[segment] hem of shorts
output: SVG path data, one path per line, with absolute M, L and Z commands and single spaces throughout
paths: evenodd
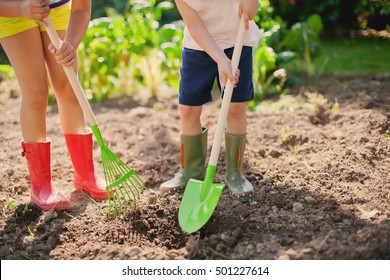
M 34 25 L 28 24 L 30 25 L 27 25 L 23 27 L 18 29 L 18 30 L 14 32 L 10 32 L 3 34 L 5 35 L 0 35 L 0 39 L 3 39 L 20 33 L 26 31 L 30 29 L 37 28 L 39 28 L 38 25 Z
M 190 103 L 191 102 L 187 102 L 183 101 L 185 102 L 179 100 L 179 104 L 181 105 L 190 106 L 201 106 L 206 104 L 212 101 L 212 99 L 207 99 L 209 100 L 203 100 L 198 103 L 194 104 L 194 102 Z
M 28 26 L 27 26 L 20 28 L 15 32 L 10 32 L 3 35 L 0 35 L 0 39 L 3 39 L 23 32 L 34 28 L 38 28 L 39 30 L 39 32 L 47 32 L 47 30 L 46 29 L 42 30 L 39 27 L 39 25 L 33 25 L 35 26 L 30 25 Z M 67 30 L 67 26 L 65 27 L 63 27 L 55 28 L 56 31 L 62 31 Z

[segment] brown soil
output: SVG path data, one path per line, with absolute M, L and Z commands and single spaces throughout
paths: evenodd
M 188 236 L 181 232 L 177 219 L 181 195 L 160 195 L 158 188 L 160 183 L 169 178 L 178 170 L 179 116 L 175 100 L 164 101 L 150 106 L 140 106 L 128 99 L 117 99 L 94 106 L 103 136 L 112 150 L 145 180 L 145 190 L 136 210 L 114 220 L 107 219 L 108 203 L 91 200 L 85 193 L 72 190 L 72 167 L 65 147 L 55 104 L 49 107 L 47 117 L 48 136 L 52 139 L 52 173 L 56 186 L 65 192 L 73 204 L 68 211 L 46 213 L 29 204 L 29 182 L 25 159 L 21 157 L 18 109 L 21 100 L 15 80 L 0 78 L 0 163 L 1 167 L 0 182 L 0 259 L 390 259 L 390 80 L 388 75 L 366 75 L 345 77 L 325 77 L 316 85 L 292 90 L 296 95 L 290 95 L 273 102 L 264 102 L 257 112 L 249 113 L 248 142 L 245 158 L 245 174 L 255 187 L 255 199 L 248 203 L 235 202 L 225 190 L 211 219 L 199 232 Z M 209 144 L 210 151 L 220 103 L 214 102 L 204 108 L 203 121 L 210 123 Z M 225 152 L 222 148 L 215 182 L 222 182 L 225 168 Z M 101 171 L 99 146 L 95 146 L 96 167 Z M 341 109 L 334 107 L 336 99 Z

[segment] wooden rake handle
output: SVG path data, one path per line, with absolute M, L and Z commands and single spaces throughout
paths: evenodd
M 86 119 L 89 125 L 91 126 L 98 125 L 94 114 L 92 110 L 84 93 L 84 91 L 73 68 L 70 66 L 62 66 L 68 79 L 75 94 L 82 109 Z M 49 17 L 44 20 L 48 25 L 46 28 L 50 39 L 52 43 L 57 49 L 60 47 L 61 41 L 58 35 L 50 18 Z
M 209 165 L 216 166 L 218 159 L 220 151 L 223 135 L 224 130 L 226 126 L 227 118 L 228 113 L 232 95 L 233 91 L 233 86 L 230 80 L 228 79 L 226 87 L 224 91 L 224 95 L 219 115 L 211 153 L 209 161 Z M 242 16 L 240 23 L 235 45 L 231 62 L 232 66 L 233 73 L 235 73 L 238 68 L 239 63 L 243 45 L 245 34 L 245 26 L 243 17 Z

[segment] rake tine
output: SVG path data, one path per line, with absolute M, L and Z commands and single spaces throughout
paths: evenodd
M 126 173 L 123 177 L 119 179 L 118 185 L 121 185 L 120 190 L 120 192 L 124 201 L 125 209 L 126 211 L 128 204 L 132 205 L 131 204 L 133 201 L 135 205 L 135 196 L 133 191 L 129 185 L 128 182 L 129 180 L 131 183 L 131 176 L 133 175 L 134 171 L 128 168 L 119 158 L 115 158 L 115 159 L 117 163 L 116 165 L 113 165 L 114 169 L 120 174 L 122 170 L 123 172 L 121 173 Z M 128 191 L 128 188 L 132 194 L 133 197 L 131 197 Z
M 119 172 L 122 171 L 124 172 L 121 172 L 126 174 L 121 178 L 123 182 L 127 181 L 131 181 L 132 177 L 134 176 L 135 172 L 134 170 L 128 168 L 127 165 L 126 165 L 118 159 L 119 165 L 115 166 L 117 170 L 119 169 L 118 173 Z
M 131 180 L 129 180 L 128 179 L 127 186 L 131 193 L 133 197 L 132 201 L 134 202 L 133 204 L 135 209 L 136 203 L 136 198 L 137 200 L 136 196 L 133 191 L 133 184 Z
M 107 172 L 109 179 L 107 182 L 109 183 L 111 182 L 115 182 L 117 177 L 115 173 L 114 172 L 113 163 L 110 158 L 108 158 L 105 165 L 105 169 Z M 118 194 L 116 190 L 112 190 L 114 189 L 113 185 L 112 187 L 109 187 L 110 185 L 106 187 L 107 189 L 108 190 L 113 193 L 113 200 L 112 198 L 115 208 L 114 216 L 118 214 L 118 205 L 117 200 L 119 203 L 119 215 L 121 212 L 122 207 L 120 199 L 116 199 L 117 196 L 118 198 Z M 109 154 L 108 156 L 110 157 L 111 155 Z
M 120 197 L 121 194 L 123 196 L 121 184 L 123 183 L 119 183 L 115 189 L 114 192 L 117 193 L 117 199 L 113 200 L 115 204 L 117 200 L 119 204 L 119 216 L 122 212 L 123 207 L 122 205 L 122 201 Z M 117 181 L 117 177 L 121 173 L 117 171 L 117 166 L 114 163 L 115 158 L 116 160 L 116 156 L 112 154 L 110 154 L 110 155 L 113 160 L 111 160 L 109 161 L 110 165 L 110 171 L 114 172 L 114 181 L 112 182 L 116 182 Z M 115 173 L 116 170 L 118 173 Z M 117 192 L 119 191 L 120 193 Z
M 139 192 L 137 188 L 131 179 L 130 181 L 129 179 L 129 183 L 131 184 L 131 186 L 129 185 L 129 188 L 134 198 L 135 201 L 136 197 L 140 198 L 139 197 Z M 137 197 L 133 191 L 133 189 L 135 189 L 137 193 Z
M 105 154 L 102 149 L 101 152 L 103 169 L 104 176 L 107 183 L 108 184 L 111 180 L 110 175 L 107 170 L 107 163 Z M 107 214 L 108 216 L 108 218 L 110 218 L 110 214 L 112 210 L 113 205 L 112 201 L 114 197 L 115 194 L 108 190 L 106 185 L 107 196 L 109 204 L 109 209 Z
M 131 202 L 135 201 L 135 197 L 129 185 L 128 186 L 128 182 L 126 182 L 126 186 L 124 186 L 124 190 L 128 197 L 129 198 L 127 202 L 131 203 Z M 130 197 L 130 194 L 128 190 L 130 190 L 131 194 L 132 192 L 133 198 Z
M 126 177 L 122 177 L 122 178 L 118 180 L 122 180 L 124 181 L 120 181 L 118 185 L 119 185 L 119 190 L 123 200 L 124 200 L 124 203 L 125 206 L 124 211 L 126 211 L 127 207 L 127 203 L 125 203 L 125 202 L 129 201 L 133 200 L 132 199 L 126 189 L 125 185 L 126 181 L 125 179 L 127 179 Z M 120 166 L 116 165 L 113 165 L 114 169 L 120 174 Z M 127 194 L 128 198 L 128 200 L 127 201 L 125 194 L 126 194 Z M 122 203 L 120 197 L 119 200 L 121 204 L 122 207 Z M 124 195 L 124 191 L 125 193 Z
M 107 194 L 107 197 L 108 195 L 107 199 L 109 203 L 109 209 L 107 215 L 108 213 L 108 218 L 110 218 L 110 212 L 112 207 L 112 203 L 111 201 L 112 199 L 111 194 L 109 191 Z
M 137 174 L 133 174 L 136 176 L 132 176 L 132 180 L 133 179 L 131 182 L 132 186 L 136 191 L 137 193 L 137 197 L 139 200 L 140 196 L 140 192 L 141 192 L 143 188 L 142 186 L 142 182 L 143 181 L 139 182 L 140 179 L 138 175 Z M 138 185 L 142 187 L 140 187 L 136 186 Z M 135 182 L 135 183 L 133 182 L 134 180 Z
M 129 185 L 129 181 L 131 184 L 131 178 L 133 174 L 132 170 L 131 170 L 127 172 L 123 178 L 127 180 L 125 180 L 122 182 L 126 184 L 126 186 L 123 186 L 129 198 L 129 200 L 135 201 L 136 197 L 133 191 L 131 186 Z M 132 194 L 132 199 L 128 191 L 129 189 Z
M 127 207 L 131 208 L 133 204 L 134 206 L 135 204 L 135 199 L 134 199 L 130 197 L 130 193 L 128 192 L 128 188 L 129 188 L 128 184 L 126 181 L 126 186 L 124 188 L 127 195 L 129 199 L 127 200 L 126 201 L 126 207 Z

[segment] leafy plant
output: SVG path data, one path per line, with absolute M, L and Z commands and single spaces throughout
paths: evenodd
M 314 14 L 309 17 L 306 22 L 301 22 L 294 24 L 291 28 L 287 33 L 285 37 L 279 45 L 280 49 L 286 48 L 287 50 L 292 51 L 298 56 L 298 60 L 295 60 L 298 69 L 300 69 L 307 73 L 308 77 L 313 77 L 315 73 L 315 69 L 314 58 L 319 55 L 320 45 L 320 39 L 319 35 L 323 28 L 323 24 L 321 18 L 318 14 Z
M 306 73 L 311 78 L 316 73 L 314 60 L 319 53 L 320 42 L 319 35 L 323 27 L 322 21 L 320 16 L 316 14 L 311 16 L 305 21 L 296 23 L 289 30 L 286 22 L 278 16 L 273 17 L 274 9 L 271 5 L 270 0 L 260 1 L 260 11 L 256 20 L 257 24 L 263 28 L 264 32 L 258 46 L 254 52 L 254 70 L 255 100 L 249 103 L 250 109 L 256 106 L 259 101 L 270 95 L 277 94 L 282 94 L 286 86 L 290 86 L 295 84 L 300 80 L 291 74 L 292 70 Z
M 80 71 L 80 77 L 88 97 L 98 102 L 116 95 L 129 95 L 141 87 L 148 89 L 152 98 L 156 96 L 161 85 L 175 88 L 178 84 L 178 75 L 181 53 L 180 42 L 182 34 L 182 24 L 174 23 L 160 27 L 158 22 L 164 11 L 172 9 L 173 5 L 169 2 L 161 2 L 156 5 L 156 1 L 152 0 L 129 1 L 125 15 L 120 14 L 113 9 L 108 10 L 109 17 L 95 19 L 91 23 L 79 48 Z
M 383 17 L 384 19 L 389 18 L 390 14 L 390 0 L 360 0 L 357 4 L 355 10 L 357 14 L 358 18 L 359 26 L 364 29 L 369 27 L 370 21 L 376 18 Z M 389 22 L 387 21 L 386 27 L 389 28 Z
M 254 52 L 254 71 L 253 75 L 254 79 L 255 95 L 255 100 L 249 103 L 250 108 L 255 107 L 258 103 L 258 102 L 271 95 L 276 94 L 281 94 L 288 79 L 287 71 L 283 67 L 283 65 L 295 59 L 296 55 L 292 52 L 276 49 L 277 46 L 283 38 L 285 32 L 286 26 L 285 22 L 280 18 L 272 18 L 272 13 L 273 9 L 270 4 L 270 1 L 266 0 L 260 2 L 260 11 L 255 19 L 258 25 L 263 28 L 264 32 L 260 41 Z

